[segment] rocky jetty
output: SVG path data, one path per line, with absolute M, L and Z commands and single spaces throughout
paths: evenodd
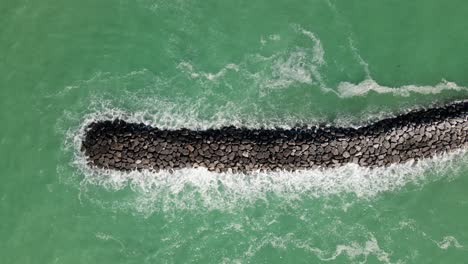
M 230 127 L 224 127 L 219 129 L 197 130 L 182 129 L 174 130 L 159 129 L 142 124 L 128 123 L 122 120 L 99 121 L 89 124 L 81 149 L 87 157 L 89 166 L 124 171 L 146 169 L 157 170 L 169 170 L 193 167 L 205 167 L 212 171 L 221 172 L 229 171 L 236 172 L 246 172 L 254 170 L 297 170 L 318 167 L 333 167 L 352 162 L 364 166 L 374 167 L 404 162 L 413 159 L 420 159 L 440 153 L 468 146 L 468 100 L 439 107 L 415 111 L 358 128 L 324 127 L 316 127 L 284 129 L 253 129 Z

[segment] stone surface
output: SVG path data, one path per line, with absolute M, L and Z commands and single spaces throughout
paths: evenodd
M 163 170 L 203 166 L 215 172 L 265 170 L 292 170 L 316 167 L 336 167 L 350 162 L 365 166 L 384 166 L 413 159 L 419 159 L 458 148 L 466 147 L 468 139 L 468 101 L 463 101 L 436 108 L 415 111 L 358 128 L 318 127 L 283 129 L 253 129 L 229 127 L 199 131 L 186 129 L 174 130 L 162 130 L 141 124 L 129 123 L 121 120 L 103 121 L 91 123 L 88 128 L 81 149 L 87 157 L 90 166 L 126 171 L 146 169 Z

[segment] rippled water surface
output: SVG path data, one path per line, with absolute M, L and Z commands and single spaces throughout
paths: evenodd
M 210 0 L 111 0 L 53 1 L 5 0 L 0 3 L 0 263 L 402 263 L 464 263 L 468 258 L 468 156 L 464 150 L 415 163 L 409 163 L 371 170 L 353 165 L 327 170 L 242 174 L 215 174 L 202 169 L 187 169 L 169 173 L 93 171 L 89 169 L 79 150 L 84 128 L 89 122 L 116 117 L 166 128 L 186 128 L 199 129 L 229 125 L 253 127 L 289 127 L 298 124 L 332 124 L 346 126 L 357 126 L 421 107 L 468 98 L 468 36 L 466 32 L 468 5 L 465 1 L 405 0 L 218 1 Z

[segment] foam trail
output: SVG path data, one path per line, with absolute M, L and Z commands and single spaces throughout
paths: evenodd
M 461 245 L 455 237 L 451 236 L 445 236 L 441 241 L 437 242 L 436 243 L 439 248 L 445 250 L 449 248 L 450 247 L 460 248 L 464 248 L 465 247 Z
M 356 58 L 358 62 L 363 68 L 366 75 L 366 79 L 359 83 L 355 84 L 348 82 L 341 82 L 337 88 L 337 94 L 342 98 L 347 98 L 367 95 L 370 91 L 380 94 L 392 94 L 396 96 L 409 97 L 412 93 L 423 94 L 438 94 L 444 91 L 450 90 L 459 92 L 468 91 L 467 87 L 460 86 L 454 82 L 443 80 L 439 83 L 435 85 L 404 85 L 400 87 L 391 87 L 380 85 L 372 78 L 368 63 L 363 59 L 358 50 L 352 37 L 348 38 L 350 48 L 353 54 Z
M 200 80 L 207 93 L 212 92 L 209 88 L 222 82 L 227 86 L 235 87 L 239 85 L 258 88 L 263 96 L 271 90 L 284 89 L 298 85 L 308 85 L 319 88 L 316 93 L 333 93 L 342 98 L 365 97 L 371 92 L 382 94 L 391 94 L 402 97 L 408 97 L 412 94 L 439 94 L 445 91 L 468 92 L 468 88 L 453 82 L 443 80 L 439 83 L 434 85 L 405 85 L 398 87 L 391 87 L 382 85 L 372 78 L 369 65 L 361 56 L 355 42 L 352 37 L 348 37 L 349 47 L 358 63 L 363 67 L 366 79 L 358 83 L 344 81 L 335 86 L 327 85 L 321 71 L 326 64 L 325 55 L 326 51 L 318 35 L 311 31 L 306 30 L 301 25 L 291 25 L 293 31 L 311 41 L 310 45 L 293 47 L 289 50 L 281 51 L 270 56 L 265 56 L 258 54 L 247 54 L 241 61 L 227 63 L 216 72 L 211 72 L 198 69 L 199 67 L 187 61 L 182 61 L 175 66 L 183 73 L 182 77 L 188 76 L 195 80 Z M 142 68 L 120 76 L 115 76 L 108 72 L 97 72 L 90 79 L 81 81 L 67 86 L 59 95 L 63 96 L 79 87 L 111 86 L 117 81 L 151 81 L 153 86 L 172 88 L 174 84 L 180 81 L 181 76 L 167 78 L 156 76 L 147 69 Z M 276 41 L 280 39 L 279 35 L 273 34 L 269 37 Z M 241 84 L 233 83 L 233 79 L 242 80 Z M 239 78 L 226 78 L 231 75 L 238 75 Z M 55 94 L 48 97 L 56 96 Z
M 327 261 L 325 262 L 336 260 L 336 258 L 344 254 L 348 257 L 349 260 L 354 260 L 360 257 L 364 257 L 364 263 L 366 263 L 368 256 L 375 255 L 381 263 L 392 263 L 390 260 L 391 254 L 381 249 L 379 245 L 377 240 L 371 232 L 369 238 L 364 244 L 356 242 L 352 242 L 348 244 L 337 245 L 335 251 L 330 254 L 330 253 L 320 249 L 312 247 L 304 243 L 300 243 L 300 248 L 303 248 L 316 254 L 317 258 L 318 256 L 321 261 Z
M 375 80 L 372 77 L 369 64 L 363 59 L 352 37 L 348 38 L 349 45 L 350 49 L 357 61 L 363 68 L 366 79 L 359 83 L 342 82 L 336 87 L 331 87 L 326 84 L 321 72 L 321 68 L 326 65 L 325 56 L 325 50 L 319 37 L 314 33 L 305 29 L 299 25 L 292 25 L 294 31 L 310 39 L 313 44 L 309 47 L 296 47 L 287 52 L 281 52 L 268 57 L 263 56 L 258 54 L 247 56 L 238 64 L 231 63 L 227 64 L 217 72 L 213 73 L 201 71 L 196 71 L 194 66 L 187 62 L 181 62 L 177 67 L 188 74 L 191 78 L 196 79 L 200 78 L 211 81 L 217 81 L 224 78 L 227 72 L 231 71 L 235 74 L 241 75 L 242 79 L 255 81 L 251 84 L 259 87 L 262 95 L 266 95 L 269 90 L 282 89 L 288 88 L 295 85 L 315 85 L 319 87 L 322 92 L 334 93 L 341 98 L 361 97 L 366 95 L 371 92 L 375 92 L 379 94 L 393 94 L 394 96 L 409 97 L 411 93 L 428 95 L 429 94 L 438 94 L 445 91 L 468 92 L 468 88 L 457 84 L 457 83 L 444 80 L 435 85 L 404 85 L 400 87 L 392 87 L 381 85 Z M 260 71 L 251 72 L 246 69 L 251 68 L 261 68 Z M 266 46 L 267 42 L 262 38 L 261 44 Z M 280 38 L 274 37 L 275 41 Z
M 178 64 L 177 68 L 178 68 L 187 72 L 190 74 L 191 78 L 201 78 L 199 77 L 205 78 L 205 79 L 210 81 L 214 81 L 220 78 L 221 78 L 230 70 L 237 72 L 239 71 L 239 69 L 238 65 L 232 63 L 228 64 L 216 73 L 197 72 L 194 68 L 193 65 L 188 62 L 182 62 Z
M 357 48 L 355 46 L 354 41 L 350 36 L 349 38 L 349 44 L 352 52 L 358 61 L 358 62 L 364 69 L 365 74 L 367 79 L 371 79 L 371 74 L 369 68 L 369 64 L 363 59 L 359 53 Z
M 306 36 L 311 40 L 312 40 L 313 46 L 313 58 L 312 62 L 321 65 L 325 64 L 324 56 L 325 54 L 321 41 L 313 32 L 305 30 L 305 29 L 298 25 L 294 27 L 301 33 Z
M 367 94 L 372 91 L 380 94 L 384 94 L 386 93 L 406 97 L 410 96 L 412 93 L 425 94 L 438 94 L 442 92 L 447 90 L 451 90 L 459 92 L 464 91 L 468 91 L 467 87 L 460 86 L 453 82 L 444 81 L 434 86 L 405 85 L 400 87 L 390 87 L 379 85 L 375 80 L 371 79 L 367 79 L 358 84 L 354 84 L 347 82 L 343 82 L 338 85 L 337 90 L 340 97 L 345 98 L 368 95 Z
M 312 73 L 308 67 L 307 69 L 308 63 L 307 65 L 308 56 L 306 52 L 302 49 L 298 49 L 297 51 L 291 53 L 288 58 L 278 58 L 273 61 L 271 69 L 272 78 L 263 78 L 259 83 L 261 88 L 266 89 L 282 88 L 286 88 L 294 84 L 298 83 L 307 84 L 311 84 L 313 81 Z

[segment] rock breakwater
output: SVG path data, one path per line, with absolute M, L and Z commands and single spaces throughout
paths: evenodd
M 174 130 L 160 129 L 143 124 L 129 123 L 118 119 L 114 120 L 93 122 L 87 128 L 81 148 L 88 160 L 88 164 L 93 167 L 126 171 L 146 169 L 156 170 L 169 170 L 194 167 L 205 167 L 212 171 L 221 172 L 229 171 L 236 172 L 246 172 L 254 170 L 296 170 L 319 167 L 333 167 L 351 163 L 369 167 L 382 166 L 430 157 L 436 154 L 468 146 L 468 100 L 439 107 L 415 111 L 392 118 L 386 119 L 358 128 L 326 127 L 313 127 L 285 129 L 256 129 L 225 127 L 217 129 L 197 130 L 182 129 Z

